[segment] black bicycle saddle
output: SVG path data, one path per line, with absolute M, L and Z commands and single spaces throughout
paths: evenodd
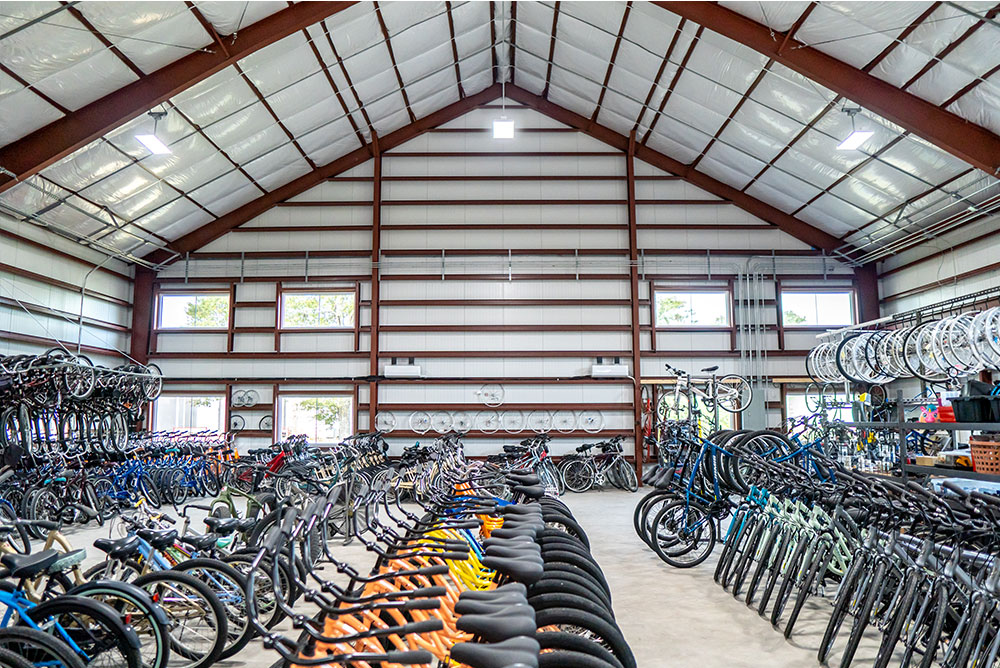
M 535 544 L 533 532 L 527 531 L 518 531 L 516 536 L 496 536 L 491 534 L 491 537 L 482 541 L 483 547 L 490 547 L 491 545 L 502 546 L 508 546 L 522 544 Z
M 703 373 L 712 373 L 718 370 L 719 366 L 715 365 L 717 366 L 713 366 L 701 369 L 702 374 Z
M 505 596 L 515 593 L 523 597 L 527 595 L 527 589 L 523 584 L 517 583 L 508 583 L 491 590 L 467 590 L 462 592 L 459 596 L 459 600 L 471 600 L 486 601 Z
M 485 614 L 468 614 L 460 616 L 455 624 L 457 629 L 480 637 L 490 642 L 498 642 L 521 636 L 529 636 L 534 634 L 537 629 L 534 609 L 527 605 L 511 606 L 505 609 Z
M 455 612 L 461 615 L 478 615 L 489 614 L 520 605 L 528 605 L 527 598 L 516 593 L 511 593 L 504 596 L 482 601 L 462 599 L 455 603 L 454 608 Z
M 521 494 L 529 498 L 534 499 L 541 498 L 544 494 L 544 488 L 540 485 L 534 485 L 526 486 L 522 485 L 514 486 L 512 489 L 513 492 Z
M 214 534 L 207 534 L 202 536 L 192 535 L 185 536 L 180 539 L 182 543 L 188 545 L 198 552 L 209 550 L 214 547 L 218 539 L 218 536 Z
M 500 512 L 505 515 L 520 515 L 541 514 L 542 510 L 541 507 L 536 504 L 510 504 L 505 506 L 500 507 Z
M 26 555 L 14 554 L 5 554 L 0 558 L 0 562 L 10 570 L 10 576 L 15 579 L 30 578 L 45 571 L 63 556 L 61 552 L 51 549 L 36 553 Z
M 237 530 L 240 518 L 223 518 L 210 516 L 204 519 L 204 523 L 209 527 L 211 531 L 222 536 L 227 536 Z
M 505 545 L 491 545 L 485 549 L 485 554 L 489 556 L 512 557 L 518 557 L 526 555 L 540 555 L 541 549 L 537 543 L 531 542 L 525 543 L 509 543 Z
M 124 560 L 140 551 L 141 543 L 138 536 L 128 536 L 117 539 L 102 538 L 95 540 L 94 546 L 100 550 L 108 554 L 110 558 L 115 559 Z
M 531 668 L 537 668 L 540 648 L 539 644 L 534 638 L 526 637 L 520 637 L 493 644 L 461 643 L 454 645 L 451 651 L 451 659 L 474 668 L 507 668 L 513 665 L 522 664 Z
M 512 557 L 486 556 L 481 559 L 483 565 L 504 575 L 517 582 L 532 584 L 540 579 L 544 572 L 544 564 L 538 555 L 526 554 L 522 556 Z
M 525 537 L 533 539 L 537 532 L 536 528 L 516 527 L 518 528 L 512 527 L 497 529 L 491 532 L 491 539 L 486 539 L 490 541 L 493 537 L 498 538 L 516 538 Z
M 172 529 L 162 530 L 157 530 L 148 528 L 138 529 L 136 533 L 139 537 L 147 542 L 155 549 L 162 550 L 174 544 L 178 537 L 178 532 Z
M 536 485 L 540 483 L 540 479 L 537 475 L 533 474 L 521 475 L 523 474 L 508 474 L 506 477 L 507 480 L 521 485 Z

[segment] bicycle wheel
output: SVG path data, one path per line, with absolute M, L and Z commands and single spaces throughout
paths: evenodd
M 29 661 L 25 658 L 7 649 L 0 649 L 0 668 L 34 668 L 34 664 Z
M 21 614 L 36 624 L 44 627 L 57 638 L 69 638 L 75 646 L 75 650 L 87 664 L 110 668 L 142 668 L 141 644 L 135 631 L 125 625 L 115 610 L 98 601 L 76 596 L 62 596 L 27 609 Z
M 666 505 L 658 514 L 653 522 L 658 538 L 661 532 L 676 538 L 678 542 L 665 550 L 658 539 L 653 542 L 654 550 L 663 561 L 677 568 L 688 568 L 696 566 L 705 561 L 713 550 L 716 538 L 716 529 L 714 520 L 708 512 L 698 504 L 678 500 Z
M 638 478 L 635 469 L 624 459 L 618 459 L 615 464 L 615 468 L 619 482 L 624 490 L 633 493 L 638 491 Z
M 140 576 L 132 583 L 144 590 L 159 604 L 170 620 L 171 651 L 174 658 L 171 663 L 171 668 L 207 668 L 216 662 L 224 649 L 228 631 L 227 616 L 221 603 L 208 586 L 191 575 L 172 571 L 159 571 Z
M 162 609 L 140 588 L 125 583 L 96 580 L 74 587 L 70 586 L 67 593 L 99 601 L 114 609 L 122 619 L 126 619 L 140 640 L 142 661 L 144 668 L 166 668 L 169 657 L 169 621 Z
M 143 474 L 138 477 L 137 486 L 139 492 L 152 507 L 156 508 L 160 508 L 162 504 L 157 488 L 148 474 Z
M 594 475 L 593 471 L 588 461 L 584 460 L 573 460 L 568 463 L 562 471 L 562 478 L 567 489 L 576 493 L 583 493 L 590 489 L 593 485 Z
M 244 593 L 246 578 L 230 565 L 214 559 L 204 558 L 189 559 L 176 566 L 172 570 L 194 576 L 209 587 L 222 604 L 226 614 L 228 631 L 224 650 L 220 655 L 220 659 L 225 659 L 234 655 L 245 647 L 253 637 L 253 628 L 248 620 L 250 613 Z
M 63 642 L 41 631 L 19 626 L 12 626 L 0 629 L 0 649 L 12 652 L 16 655 L 25 659 L 37 667 L 43 666 L 47 668 L 85 668 L 84 662 Z
M 8 534 L 5 539 L 7 545 L 20 554 L 29 554 L 31 549 L 30 538 L 24 526 L 15 524 L 16 520 L 19 519 L 14 507 L 6 500 L 0 500 L 0 523 L 15 525 L 15 526 L 15 530 Z
M 554 626 L 560 631 L 573 633 L 586 637 L 599 644 L 612 653 L 625 668 L 636 668 L 637 664 L 631 651 L 620 630 L 614 625 L 592 614 L 570 608 L 552 608 L 536 611 L 536 622 L 539 628 Z
M 718 388 L 719 392 L 717 400 L 719 407 L 730 413 L 741 413 L 747 409 L 753 400 L 753 390 L 748 380 L 741 376 L 734 374 L 727 374 L 718 381 Z

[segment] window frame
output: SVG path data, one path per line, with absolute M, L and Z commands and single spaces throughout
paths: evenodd
M 358 418 L 358 401 L 356 393 L 347 391 L 299 390 L 287 391 L 279 390 L 274 397 L 274 407 L 273 411 L 274 421 L 274 439 L 282 439 L 283 417 L 283 399 L 288 398 L 310 399 L 339 398 L 350 400 L 350 407 L 348 411 L 349 423 L 349 435 L 353 435 L 356 431 Z M 309 442 L 314 445 L 338 445 L 339 441 L 335 443 L 323 441 Z
M 664 285 L 651 285 L 650 292 L 650 314 L 652 329 L 656 331 L 720 332 L 729 332 L 733 330 L 735 317 L 734 306 L 733 290 L 731 285 L 709 286 L 698 286 L 689 288 Z M 726 313 L 728 322 L 723 325 L 671 324 L 658 324 L 657 319 L 657 296 L 661 293 L 690 294 L 704 293 L 719 294 L 725 294 L 727 304 Z
M 229 399 L 225 391 L 198 391 L 168 390 L 164 389 L 156 400 L 151 402 L 152 406 L 148 416 L 148 427 L 150 431 L 154 431 L 156 426 L 156 421 L 158 410 L 158 402 L 160 398 L 217 398 L 221 400 L 222 404 L 221 425 L 217 430 L 223 433 L 229 433 Z M 171 430 L 177 430 L 180 428 L 175 427 Z
M 182 333 L 205 332 L 224 333 L 229 331 L 235 306 L 232 297 L 231 291 L 227 289 L 196 289 L 192 290 L 176 289 L 165 289 L 154 292 L 154 304 L 155 308 L 153 333 Z M 205 296 L 224 296 L 228 304 L 226 319 L 226 324 L 216 327 L 183 326 L 179 327 L 164 326 L 162 322 L 163 311 L 162 306 L 162 299 L 167 296 L 192 296 L 196 297 Z
M 848 286 L 840 287 L 823 287 L 819 288 L 799 287 L 786 287 L 779 284 L 776 296 L 776 307 L 779 320 L 779 326 L 784 330 L 811 331 L 825 331 L 836 328 L 852 326 L 858 324 L 859 320 L 857 290 L 853 287 Z M 851 304 L 851 322 L 846 324 L 787 324 L 784 320 L 783 297 L 784 293 L 808 294 L 812 295 L 849 293 Z
M 305 332 L 314 333 L 334 333 L 356 331 L 359 318 L 359 302 L 357 289 L 353 287 L 349 288 L 282 288 L 277 296 L 276 303 L 276 323 L 278 332 L 285 333 Z M 284 323 L 284 306 L 286 294 L 299 295 L 348 295 L 354 300 L 354 309 L 353 322 L 343 326 L 289 326 Z

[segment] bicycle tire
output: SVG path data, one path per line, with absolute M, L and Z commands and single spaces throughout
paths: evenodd
M 560 595 L 570 595 L 588 600 L 598 605 L 606 610 L 610 613 L 607 604 L 599 597 L 592 592 L 589 588 L 571 581 L 554 579 L 547 581 L 540 581 L 534 585 L 528 591 L 527 597 L 530 603 L 533 597 L 551 594 Z
M 793 628 L 817 578 L 822 579 L 828 567 L 833 547 L 825 540 L 821 541 L 818 550 L 814 550 L 810 558 L 808 554 L 803 558 L 805 563 L 810 563 L 805 577 L 799 584 L 799 590 L 783 632 L 786 639 L 791 637 Z M 787 574 L 783 580 L 773 607 L 771 615 L 771 622 L 773 626 L 777 627 L 791 593 L 794 580 Z
M 936 601 L 934 617 L 925 639 L 926 647 L 921 661 L 918 668 L 931 668 L 934 664 L 934 659 L 937 653 L 937 644 L 942 634 L 949 609 L 948 602 L 948 593 L 945 586 L 939 584 L 936 588 Z
M 848 641 L 841 659 L 841 668 L 849 668 L 865 630 L 872 622 L 871 612 L 881 589 L 880 585 L 887 569 L 887 563 L 883 560 L 879 560 L 877 564 L 871 581 L 873 584 L 866 593 L 859 614 L 855 615 Z
M 591 547 L 589 539 L 585 531 L 575 520 L 552 511 L 543 511 L 543 520 L 548 528 L 554 528 L 574 536 L 581 540 L 588 549 Z
M 842 581 L 826 628 L 817 653 L 817 658 L 820 663 L 825 663 L 847 614 L 853 591 L 861 574 L 864 559 L 856 558 Z
M 16 524 L 16 520 L 19 519 L 18 515 L 13 506 L 7 500 L 0 500 L 0 523 L 11 524 L 15 526 L 15 530 L 7 535 L 6 540 L 7 545 L 19 554 L 30 554 L 31 550 L 31 543 L 30 538 L 24 526 L 20 524 Z
M 599 644 L 579 635 L 558 631 L 548 631 L 538 633 L 534 636 L 543 651 L 542 655 L 547 654 L 544 650 L 552 650 L 587 654 L 603 661 L 614 668 L 623 668 L 621 663 L 614 654 Z M 574 664 L 559 664 L 561 668 L 565 666 Z
M 661 523 L 661 519 L 671 512 L 674 507 L 685 506 L 689 517 L 693 514 L 701 514 L 703 518 L 698 533 L 703 529 L 707 528 L 708 536 L 695 535 L 695 541 L 683 549 L 668 552 L 663 549 L 658 541 L 654 542 L 654 550 L 663 561 L 676 568 L 691 568 L 701 564 L 712 554 L 716 540 L 716 527 L 714 519 L 708 511 L 699 505 L 679 500 L 665 506 L 654 521 L 654 526 L 659 527 Z M 699 544 L 707 545 L 707 549 L 703 553 L 697 554 L 689 561 L 681 561 L 680 557 L 696 552 Z
M 605 607 L 589 598 L 570 594 L 549 593 L 533 596 L 528 599 L 532 608 L 536 611 L 552 608 L 571 608 L 581 610 L 602 618 L 609 623 L 616 624 L 615 619 Z
M 245 598 L 246 578 L 230 565 L 217 559 L 205 558 L 193 558 L 174 566 L 171 570 L 192 575 L 210 587 L 222 604 L 227 616 L 227 638 L 224 649 L 220 656 L 223 660 L 231 657 L 244 648 L 254 636 L 253 628 L 249 621 L 250 612 Z
M 141 589 L 123 582 L 96 580 L 67 588 L 66 594 L 94 599 L 110 606 L 123 618 L 128 618 L 130 624 L 139 637 L 142 646 L 141 651 L 144 668 L 167 668 L 169 656 L 169 621 L 161 608 Z
M 916 596 L 918 577 L 915 573 L 911 573 L 904 588 L 895 614 L 891 623 L 885 631 L 883 636 L 875 659 L 874 668 L 887 668 L 892 659 L 901 633 L 913 611 L 912 606 Z
M 139 492 L 152 507 L 159 509 L 162 505 L 160 496 L 154 483 L 148 474 L 142 473 L 137 480 L 137 487 Z
M 767 540 L 759 553 L 759 557 L 748 584 L 743 598 L 746 606 L 752 606 L 755 595 L 764 574 L 768 569 L 776 549 L 780 550 L 782 545 L 787 545 L 784 527 L 777 527 L 768 534 Z
M 773 530 L 770 521 L 764 520 L 757 525 L 753 535 L 751 535 L 745 549 L 740 555 L 740 557 L 732 573 L 731 588 L 731 592 L 734 598 L 738 597 L 743 585 L 749 565 L 752 561 L 760 543 L 763 538 L 765 533 Z
M 114 609 L 98 601 L 83 597 L 67 595 L 43 602 L 19 613 L 36 624 L 54 622 L 60 628 L 52 627 L 50 632 L 69 635 L 89 664 L 97 660 L 101 666 L 105 660 L 113 661 L 111 665 L 132 668 L 142 668 L 141 642 L 134 630 L 126 626 Z
M 777 584 L 779 578 L 791 571 L 794 578 L 800 570 L 801 563 L 798 559 L 799 554 L 804 554 L 803 549 L 808 543 L 803 536 L 797 534 L 793 528 L 790 532 L 769 573 L 764 589 L 761 594 L 757 609 L 759 615 L 764 616 L 769 602 Z M 795 547 L 789 556 L 789 547 L 794 539 Z
M 554 550 L 543 553 L 543 558 L 546 564 L 566 563 L 586 572 L 597 582 L 601 585 L 610 598 L 611 594 L 610 588 L 603 573 L 594 561 L 584 558 L 579 555 L 569 551 L 559 550 Z
M 579 459 L 570 462 L 565 466 L 561 472 L 561 476 L 566 489 L 575 493 L 582 493 L 588 491 L 594 485 L 594 474 L 588 461 Z
M 570 608 L 552 608 L 536 612 L 536 622 L 539 628 L 550 626 L 565 627 L 577 629 L 584 629 L 603 641 L 601 644 L 615 655 L 624 668 L 638 668 L 633 654 L 620 630 L 617 626 L 588 613 Z
M 227 617 L 222 605 L 209 587 L 194 577 L 187 574 L 173 571 L 158 571 L 137 577 L 133 584 L 147 591 L 161 606 L 171 620 L 171 653 L 191 662 L 185 668 L 207 668 L 216 662 L 224 649 L 228 631 L 227 626 Z M 175 611 L 167 602 L 168 598 L 162 595 L 162 591 L 172 591 L 189 599 L 196 596 L 199 601 L 196 608 L 204 611 L 204 628 L 213 629 L 214 641 L 201 648 L 193 648 L 183 644 L 185 627 L 183 622 L 192 619 L 187 617 L 181 617 L 179 608 Z
M 34 664 L 29 661 L 25 658 L 8 649 L 0 649 L 0 667 L 5 668 L 35 668 Z
M 46 665 L 58 668 L 86 668 L 86 664 L 63 642 L 44 632 L 26 627 L 20 626 L 11 626 L 0 629 L 0 648 L 11 651 L 31 662 L 33 666 L 38 665 Z
M 538 668 L 610 668 L 615 664 L 611 664 L 591 654 L 579 652 L 562 650 L 556 650 L 539 654 L 538 663 Z
M 568 566 L 562 567 L 557 566 L 545 571 L 540 580 L 529 588 L 529 595 L 535 593 L 541 593 L 539 586 L 550 583 L 555 583 L 560 587 L 566 583 L 572 583 L 587 591 L 590 597 L 599 602 L 608 609 L 612 609 L 612 603 L 601 587 L 579 571 Z M 555 591 L 563 591 L 561 588 Z

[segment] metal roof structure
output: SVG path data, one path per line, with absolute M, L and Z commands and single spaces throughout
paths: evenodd
M 5 2 L 0 5 L 0 213 L 33 222 L 95 249 L 147 266 L 170 262 L 297 193 L 503 94 L 620 149 L 635 141 L 636 156 L 683 178 L 855 266 L 875 262 L 980 219 L 1000 207 L 1000 5 L 987 2 L 303 2 Z M 153 155 L 134 135 L 154 131 L 149 111 L 167 111 L 154 129 L 172 152 Z M 858 150 L 840 151 L 835 147 L 855 129 L 874 133 Z

